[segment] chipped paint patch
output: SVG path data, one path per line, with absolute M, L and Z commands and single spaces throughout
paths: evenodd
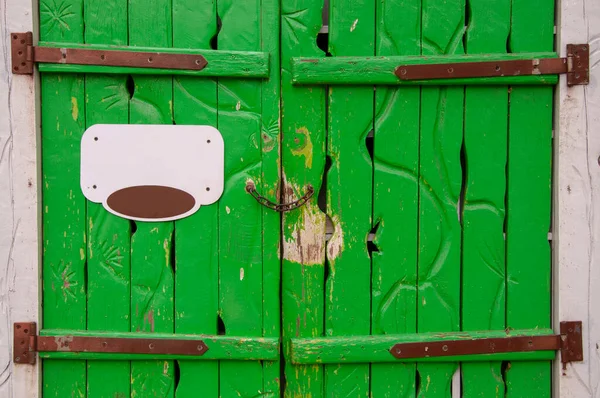
M 244 268 L 240 268 L 240 281 L 243 281 L 244 277 Z
M 339 216 L 335 215 L 332 219 L 332 222 L 334 227 L 334 231 L 332 236 L 327 246 L 327 255 L 328 260 L 335 260 L 343 250 L 344 240 L 344 236 Z
M 72 113 L 72 117 L 74 121 L 77 121 L 78 119 L 79 114 L 78 105 L 76 97 L 71 97 L 71 101 L 72 109 L 71 108 Z
M 324 264 L 325 238 L 325 216 L 320 210 L 314 201 L 311 201 L 301 208 L 301 216 L 298 217 L 295 224 L 290 227 L 291 233 L 285 237 L 283 244 L 283 258 L 288 261 L 306 265 L 320 265 Z M 298 200 L 293 191 L 302 191 L 297 187 L 290 186 L 288 182 L 284 180 L 284 200 L 287 202 Z
M 294 156 L 305 156 L 305 168 L 312 168 L 313 156 L 313 145 L 310 137 L 310 133 L 306 127 L 301 127 L 295 130 L 297 135 L 294 139 L 294 148 L 290 150 Z
M 238 101 L 236 105 L 236 111 L 240 111 L 241 107 L 241 101 Z
M 357 18 L 353 23 L 350 29 L 350 32 L 353 32 L 355 29 L 359 20 Z
M 226 213 L 229 214 L 231 213 L 231 209 L 227 206 L 225 206 Z

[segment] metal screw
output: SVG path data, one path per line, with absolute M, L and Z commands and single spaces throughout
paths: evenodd
M 443 345 L 442 349 L 445 353 L 446 352 L 448 351 L 448 346 L 447 345 Z
M 100 56 L 101 60 L 105 60 L 105 55 L 103 54 Z
M 102 347 L 107 347 L 107 342 L 103 342 L 102 345 Z
M 152 349 L 150 350 L 154 349 L 154 344 L 152 343 L 149 344 L 149 349 Z
M 153 62 L 153 58 L 151 57 L 149 57 L 148 60 L 149 63 L 152 63 Z
M 402 351 L 399 349 L 397 349 L 396 352 L 397 354 L 401 354 Z
M 200 63 L 201 63 L 199 59 L 196 59 L 195 62 L 196 65 L 200 65 Z
M 18 39 L 18 37 L 15 33 L 15 35 L 13 35 L 13 39 L 16 40 Z
M 95 185 L 93 185 L 93 189 L 96 189 L 98 187 Z
M 206 191 L 210 191 L 210 187 L 208 187 L 207 186 Z
M 98 141 L 98 137 L 94 137 L 94 141 Z
M 203 351 L 203 346 L 202 345 L 198 345 L 197 348 L 198 351 Z
M 499 65 L 496 65 L 495 69 L 496 71 L 500 71 L 500 69 L 501 69 Z
M 401 73 L 402 75 L 406 75 L 407 74 L 407 70 L 405 69 L 401 69 Z
M 21 358 L 20 357 L 16 357 L 15 360 L 17 362 L 19 362 Z
M 207 140 L 207 144 L 208 142 L 210 145 L 211 141 L 212 140 Z
M 453 73 L 454 71 L 454 69 L 450 67 L 447 71 L 449 72 L 447 73 Z

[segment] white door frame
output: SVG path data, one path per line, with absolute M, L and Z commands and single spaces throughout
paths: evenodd
M 564 373 L 559 362 L 555 363 L 554 384 L 555 396 L 571 398 L 599 397 L 600 369 L 600 291 L 600 88 L 600 69 L 597 65 L 600 61 L 600 2 L 596 0 L 561 0 L 557 9 L 557 41 L 561 56 L 566 56 L 566 44 L 590 43 L 591 82 L 588 86 L 567 87 L 565 76 L 561 77 L 556 93 L 554 160 L 553 284 L 554 300 L 553 320 L 556 331 L 561 320 L 583 320 L 584 361 L 570 364 Z
M 0 59 L 0 145 L 0 375 L 0 397 L 21 398 L 39 398 L 39 366 L 12 366 L 12 335 L 13 321 L 34 321 L 39 323 L 39 301 L 41 285 L 39 281 L 40 247 L 40 211 L 38 202 L 40 183 L 38 144 L 38 90 L 37 77 L 13 75 L 10 56 L 10 32 L 37 31 L 37 0 L 0 0 L 0 40 L 1 44 Z

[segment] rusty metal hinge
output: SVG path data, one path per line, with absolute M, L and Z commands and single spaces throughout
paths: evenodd
M 425 342 L 403 343 L 396 344 L 390 349 L 390 353 L 397 359 L 412 358 L 422 358 L 452 356 L 486 354 L 552 350 L 561 352 L 561 361 L 564 367 L 568 362 L 583 361 L 582 321 L 571 321 L 560 323 L 560 335 L 530 336 L 518 336 L 502 338 L 486 338 Z
M 14 324 L 13 349 L 13 359 L 15 364 L 36 364 L 36 352 L 78 352 L 141 354 L 203 356 L 209 349 L 203 340 L 185 340 L 145 338 L 122 338 L 79 336 L 66 335 L 62 336 L 38 336 L 36 322 L 22 322 Z
M 114 50 L 106 50 L 73 48 L 43 47 L 34 46 L 32 31 L 23 33 L 11 33 L 12 70 L 14 74 L 33 74 L 34 63 L 46 63 L 65 64 L 111 66 L 134 67 L 157 69 L 170 69 L 199 71 L 205 68 L 208 64 L 207 60 L 200 54 L 187 54 Z
M 491 77 L 558 74 L 567 74 L 567 86 L 589 85 L 589 44 L 567 44 L 567 58 L 545 58 L 525 60 L 515 60 L 449 63 L 431 64 L 399 65 L 395 70 L 396 76 L 402 80 L 418 80 Z

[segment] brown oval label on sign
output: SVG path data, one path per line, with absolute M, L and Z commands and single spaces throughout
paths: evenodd
M 195 200 L 193 196 L 186 192 L 178 189 L 164 186 L 134 186 L 121 189 L 111 194 L 107 200 L 107 206 L 116 212 L 127 217 L 143 219 L 165 219 L 179 216 L 193 209 L 195 205 Z

